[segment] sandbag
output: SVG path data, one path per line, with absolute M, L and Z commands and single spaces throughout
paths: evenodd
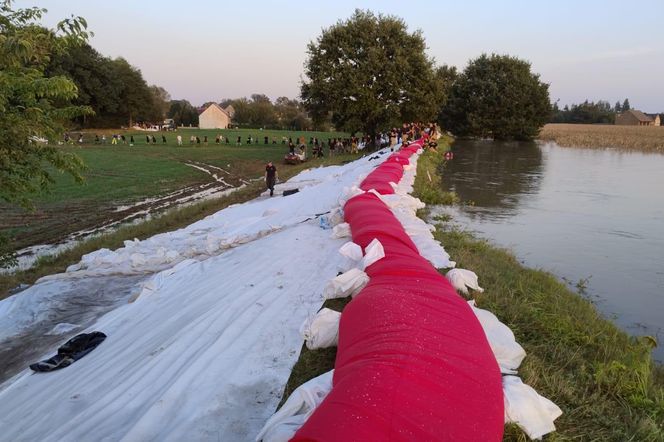
M 532 439 L 539 439 L 546 434 L 555 431 L 554 420 L 563 414 L 559 407 L 548 399 L 540 395 L 531 387 L 523 383 L 519 377 L 515 376 L 504 376 L 503 381 L 505 409 L 505 423 L 515 423 Z
M 374 195 L 366 193 L 350 199 L 344 207 L 345 220 L 351 225 L 353 242 L 365 248 L 375 238 L 383 245 L 385 257 L 366 268 L 370 281 L 346 307 L 340 321 L 338 346 L 332 390 L 294 437 L 295 441 L 393 440 L 398 441 L 427 440 L 468 440 L 501 441 L 504 421 L 504 404 L 500 371 L 483 329 L 468 304 L 458 296 L 448 281 L 424 259 L 387 206 Z
M 342 238 L 349 237 L 351 234 L 350 229 L 350 225 L 347 223 L 343 222 L 334 226 L 332 230 L 333 230 L 332 235 L 333 238 Z
M 350 259 L 354 261 L 360 261 L 363 257 L 362 248 L 358 245 L 350 241 L 341 246 L 339 253 L 346 258 Z
M 363 258 L 361 268 L 365 269 L 386 256 L 382 245 L 379 240 L 374 238 L 365 248 L 365 254 Z
M 478 276 L 474 272 L 464 269 L 456 268 L 447 272 L 446 277 L 457 291 L 464 294 L 468 294 L 468 288 L 475 290 L 481 293 L 483 290 L 478 284 Z
M 311 350 L 336 346 L 338 341 L 338 332 L 341 313 L 327 308 L 323 308 L 312 317 L 306 319 L 300 328 L 300 333 L 305 341 L 307 347 Z
M 350 296 L 354 296 L 369 282 L 369 276 L 361 270 L 356 268 L 351 268 L 351 269 L 337 276 L 328 282 L 323 292 L 323 299 L 329 299 L 342 298 Z
M 296 432 L 313 412 L 326 396 L 332 387 L 332 379 L 334 370 L 332 370 L 312 379 L 298 387 L 289 397 L 280 409 L 269 419 L 256 437 L 256 441 L 271 442 L 285 442 L 291 439 Z
M 494 314 L 486 310 L 475 307 L 475 300 L 468 301 L 468 302 L 483 328 L 495 357 L 503 374 L 516 374 L 516 371 L 527 354 L 524 349 L 517 343 L 514 335 L 510 328 L 498 320 Z

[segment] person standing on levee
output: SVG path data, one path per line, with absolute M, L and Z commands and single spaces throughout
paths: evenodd
M 273 196 L 274 188 L 278 176 L 276 167 L 274 166 L 272 162 L 268 162 L 265 169 L 265 178 L 267 189 L 271 190 L 270 191 L 270 196 Z

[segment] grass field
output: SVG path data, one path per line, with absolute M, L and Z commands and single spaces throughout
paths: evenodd
M 190 186 L 208 184 L 213 180 L 212 175 L 187 164 L 202 166 L 213 172 L 224 169 L 224 180 L 233 187 L 249 179 L 261 176 L 266 161 L 273 161 L 281 171 L 293 167 L 280 164 L 288 148 L 281 143 L 281 138 L 304 136 L 307 141 L 314 136 L 324 139 L 347 135 L 341 133 L 240 130 L 213 130 L 181 129 L 176 132 L 154 132 L 99 130 L 84 133 L 84 144 L 64 145 L 61 149 L 78 154 L 86 164 L 85 183 L 79 186 L 69 175 L 53 174 L 56 182 L 51 191 L 35 197 L 36 211 L 28 212 L 14 206 L 0 204 L 0 229 L 12 236 L 14 249 L 36 244 L 58 241 L 73 231 L 91 228 L 109 220 L 109 216 L 115 216 L 117 207 L 165 194 Z M 128 141 L 133 134 L 135 142 L 133 147 L 128 144 L 110 145 L 111 133 L 123 133 Z M 235 141 L 240 134 L 244 144 L 236 147 L 235 143 L 217 145 L 214 141 L 218 133 Z M 94 144 L 94 134 L 107 134 L 107 145 Z M 246 145 L 248 135 L 261 137 L 259 144 Z M 157 138 L 157 145 L 147 144 L 145 137 L 146 133 Z M 189 145 L 190 135 L 199 136 L 201 144 Z M 182 136 L 185 145 L 178 147 L 176 141 L 177 134 Z M 270 145 L 263 144 L 263 136 L 269 136 Z M 161 135 L 167 136 L 167 143 L 162 143 Z M 206 135 L 209 141 L 207 146 L 202 143 Z M 72 133 L 72 138 L 77 140 L 77 134 Z M 273 137 L 277 140 L 277 144 L 271 143 Z
M 601 148 L 618 148 L 639 151 L 664 153 L 664 127 L 642 126 L 589 125 L 583 124 L 546 124 L 542 130 L 538 138 L 544 141 L 553 141 L 561 146 L 572 147 Z
M 558 430 L 545 438 L 550 441 L 664 441 L 664 368 L 654 365 L 650 352 L 654 341 L 648 338 L 632 338 L 598 313 L 594 306 L 548 272 L 527 268 L 521 265 L 511 252 L 496 247 L 467 233 L 450 228 L 447 219 L 440 219 L 435 235 L 460 268 L 471 269 L 479 275 L 484 292 L 474 295 L 479 308 L 488 309 L 513 330 L 517 340 L 528 353 L 518 373 L 525 382 L 553 401 L 563 410 L 563 415 L 554 422 Z M 301 355 L 293 370 L 284 394 L 285 399 L 298 385 L 333 368 L 337 347 L 310 351 L 303 345 Z M 429 152 L 420 157 L 415 188 L 416 196 L 435 204 L 455 201 L 455 197 L 444 192 L 434 176 L 429 181 L 427 172 L 441 164 L 440 156 Z M 503 440 L 524 442 L 530 439 L 515 425 L 508 425 Z M 327 300 L 324 306 L 341 312 L 351 299 Z

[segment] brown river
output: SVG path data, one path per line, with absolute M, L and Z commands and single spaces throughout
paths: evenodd
M 475 204 L 441 209 L 452 214 L 456 223 L 501 246 L 511 248 L 520 260 L 529 266 L 547 270 L 568 283 L 574 291 L 580 281 L 582 295 L 590 299 L 605 316 L 633 335 L 652 335 L 660 344 L 654 351 L 654 358 L 660 362 L 664 361 L 664 155 L 606 149 L 563 148 L 553 143 L 508 143 L 462 140 L 453 145 L 454 158 L 447 162 L 443 175 L 443 187 L 456 192 L 463 201 Z

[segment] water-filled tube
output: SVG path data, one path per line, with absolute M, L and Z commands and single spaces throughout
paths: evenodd
M 365 269 L 371 281 L 344 309 L 340 323 L 338 348 L 332 390 L 292 440 L 347 441 L 417 441 L 440 440 L 497 441 L 502 439 L 504 414 L 500 371 L 481 326 L 466 301 L 459 297 L 449 283 L 423 258 L 390 210 L 376 195 L 365 193 L 349 200 L 344 207 L 345 220 L 351 225 L 353 241 L 363 247 L 376 238 L 381 242 L 386 256 Z M 381 171 L 382 164 L 367 179 L 371 184 L 392 193 L 390 169 Z

